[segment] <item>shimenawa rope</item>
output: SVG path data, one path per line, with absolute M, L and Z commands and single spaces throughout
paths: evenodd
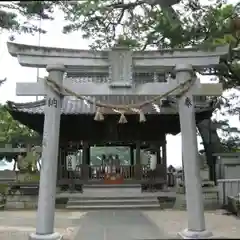
M 129 111 L 132 112 L 139 114 L 139 122 L 145 122 L 146 118 L 142 110 L 142 108 L 156 101 L 166 97 L 178 90 L 181 89 L 180 93 L 177 94 L 177 97 L 180 97 L 186 93 L 194 83 L 195 82 L 195 78 L 191 79 L 188 80 L 182 83 L 181 83 L 177 86 L 163 94 L 152 98 L 152 99 L 147 100 L 140 103 L 121 105 L 108 104 L 92 100 L 73 91 L 68 88 L 62 86 L 58 84 L 54 81 L 48 77 L 45 77 L 45 81 L 47 85 L 51 87 L 54 91 L 62 96 L 64 96 L 69 95 L 74 96 L 78 99 L 87 101 L 90 104 L 97 106 L 97 110 L 95 115 L 94 120 L 98 121 L 102 121 L 104 120 L 103 109 L 104 108 L 110 109 L 115 112 L 119 113 L 120 115 L 119 123 L 127 123 L 127 120 L 125 116 L 125 112 Z

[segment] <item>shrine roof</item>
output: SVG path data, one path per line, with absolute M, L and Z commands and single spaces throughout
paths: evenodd
M 85 100 L 80 100 L 70 96 L 63 97 L 61 112 L 65 115 L 91 114 L 95 113 L 97 108 L 95 104 L 90 104 Z M 121 95 L 117 96 L 96 96 L 90 98 L 95 102 L 99 102 L 107 104 L 114 104 L 118 105 L 122 104 L 126 105 L 127 104 L 139 103 L 143 102 L 152 98 L 151 96 L 134 96 Z M 22 103 L 17 103 L 9 101 L 8 100 L 7 105 L 10 111 L 19 112 L 23 112 L 31 114 L 44 114 L 44 107 L 46 103 L 45 99 L 41 100 L 32 102 Z M 176 114 L 178 113 L 175 107 L 174 99 L 170 99 L 164 103 L 168 103 L 166 105 L 161 107 L 162 101 L 158 101 L 152 104 L 148 105 L 142 109 L 145 114 Z M 196 111 L 197 112 L 205 111 L 211 109 L 210 105 L 206 102 L 204 103 L 195 105 Z M 115 114 L 117 113 L 109 109 L 105 109 L 103 112 L 106 114 Z

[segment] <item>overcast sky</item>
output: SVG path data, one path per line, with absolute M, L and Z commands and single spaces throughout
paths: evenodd
M 0 78 L 4 78 L 7 77 L 7 81 L 0 89 L 0 103 L 4 103 L 8 100 L 19 102 L 25 102 L 36 99 L 32 97 L 20 97 L 15 95 L 15 90 L 16 82 L 35 82 L 37 75 L 37 70 L 32 68 L 28 68 L 20 66 L 16 58 L 11 57 L 8 52 L 6 47 L 6 43 L 8 39 L 11 34 L 7 33 L 2 33 L 0 36 Z M 62 34 L 62 27 L 64 24 L 63 15 L 57 12 L 56 20 L 52 21 L 48 21 L 42 22 L 42 28 L 47 29 L 47 34 L 41 35 L 41 40 L 40 42 L 41 46 L 47 46 L 67 48 L 72 48 L 87 49 L 89 42 L 81 38 L 81 33 L 77 32 L 70 34 L 66 35 Z M 180 166 L 182 161 L 181 144 L 181 134 L 175 136 L 167 136 L 167 155 L 168 165 L 171 164 L 175 166 Z M 33 36 L 27 35 L 22 34 L 17 36 L 15 42 L 33 45 L 38 45 L 38 35 Z M 232 125 L 236 126 L 240 123 L 237 118 L 231 118 Z M 40 68 L 40 77 L 46 76 L 46 71 Z M 202 81 L 208 81 L 205 77 Z M 235 1 L 229 1 L 232 2 L 237 2 Z

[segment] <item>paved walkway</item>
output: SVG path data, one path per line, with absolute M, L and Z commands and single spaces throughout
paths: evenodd
M 35 232 L 36 220 L 36 211 L 0 211 L 0 240 L 27 240 L 30 233 Z M 56 211 L 55 216 L 55 231 L 58 232 L 64 236 L 64 240 L 75 240 L 76 233 L 78 232 L 79 226 L 79 220 L 86 214 L 85 212 L 61 211 Z
M 59 232 L 64 235 L 64 240 L 105 240 L 123 240 L 137 240 L 170 239 L 177 238 L 177 233 L 187 227 L 187 216 L 186 211 L 165 210 L 151 211 L 136 211 L 106 211 L 90 212 L 86 213 L 77 211 L 56 211 L 55 218 L 55 231 Z M 27 240 L 30 232 L 35 232 L 36 216 L 36 211 L 0 211 L 0 240 Z M 240 233 L 240 220 L 233 216 L 227 215 L 222 211 L 205 212 L 206 224 L 207 228 L 213 232 L 214 238 L 232 238 L 239 239 Z
M 90 212 L 85 215 L 85 217 L 80 220 L 80 228 L 76 236 L 76 239 L 93 240 L 130 240 L 134 240 L 161 239 L 166 238 L 161 230 L 152 222 L 140 211 L 135 210 L 131 211 L 123 210 L 125 211 L 111 211 L 107 210 L 103 211 Z

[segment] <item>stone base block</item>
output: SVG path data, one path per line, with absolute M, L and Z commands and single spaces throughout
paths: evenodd
M 203 197 L 204 209 L 207 210 L 215 210 L 220 208 L 218 194 L 218 192 L 216 188 L 203 188 Z M 174 207 L 176 209 L 186 210 L 186 195 L 181 193 L 178 193 L 177 191 L 176 199 Z
M 7 209 L 24 209 L 24 202 L 6 202 L 5 207 Z
M 206 230 L 202 231 L 193 231 L 186 229 L 182 230 L 184 231 L 178 233 L 179 237 L 183 239 L 203 239 L 212 238 L 213 236 L 213 234 L 211 232 Z
M 29 236 L 29 240 L 63 240 L 63 236 L 58 233 L 49 234 L 45 235 L 40 235 L 35 233 L 31 233 Z
M 33 196 L 19 195 L 16 195 L 12 196 L 7 196 L 5 207 L 7 209 L 35 209 L 37 208 L 38 198 L 37 196 Z

